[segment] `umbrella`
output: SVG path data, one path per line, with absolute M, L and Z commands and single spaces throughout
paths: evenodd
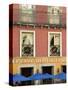
M 24 76 L 19 74 L 15 74 L 13 77 L 13 81 L 27 81 L 29 79 Z
M 43 73 L 42 79 L 49 79 L 53 78 L 53 75 L 46 73 L 44 75 Z
M 37 73 L 35 74 L 34 74 L 30 77 L 28 78 L 31 80 L 38 80 L 42 79 L 42 74 L 41 73 Z
M 62 73 L 55 75 L 54 78 L 64 80 L 66 80 L 66 75 L 63 71 Z
M 38 73 L 34 74 L 30 77 L 30 80 L 38 80 L 45 79 L 49 79 L 53 77 L 53 75 L 46 73 L 44 74 Z

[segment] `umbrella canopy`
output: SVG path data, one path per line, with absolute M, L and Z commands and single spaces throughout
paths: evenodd
M 42 74 L 40 73 L 35 73 L 37 74 L 34 74 L 28 78 L 31 80 L 41 80 L 42 78 Z
M 63 71 L 62 73 L 55 75 L 54 78 L 64 80 L 66 80 L 66 75 Z
M 38 73 L 34 74 L 30 77 L 30 80 L 38 80 L 45 79 L 49 79 L 53 77 L 53 75 L 46 73 L 44 74 Z
M 19 74 L 18 74 L 17 74 L 13 76 L 13 81 L 27 81 L 29 79 L 24 76 Z
M 49 79 L 53 78 L 53 75 L 46 73 L 44 75 L 43 73 L 42 79 Z

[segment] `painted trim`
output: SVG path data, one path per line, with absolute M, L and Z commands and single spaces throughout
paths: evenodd
M 36 53 L 35 52 L 35 31 L 25 30 L 20 30 L 20 57 L 22 57 L 21 54 L 21 43 L 22 45 L 21 37 L 21 33 L 24 32 L 32 32 L 34 35 L 34 58 Z
M 51 58 L 50 53 L 50 34 L 52 33 L 56 34 L 54 33 L 59 34 L 60 34 L 60 56 L 62 56 L 62 32 L 48 32 L 48 58 L 50 56 Z M 55 57 L 55 56 L 54 55 L 54 57 Z

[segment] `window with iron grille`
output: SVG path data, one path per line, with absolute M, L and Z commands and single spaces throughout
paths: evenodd
M 34 37 L 34 32 L 26 31 L 21 31 L 20 36 L 20 56 L 35 56 L 35 40 L 34 42 L 35 35 Z
M 48 47 L 49 45 L 48 50 L 49 50 L 48 53 L 49 56 L 62 56 L 62 33 L 60 32 L 49 32 L 48 39 L 49 37 L 48 43 Z

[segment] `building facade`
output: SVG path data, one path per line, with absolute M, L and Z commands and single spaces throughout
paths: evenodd
M 18 74 L 25 75 L 27 77 L 28 77 L 38 72 L 41 73 L 47 73 L 55 75 L 60 73 L 62 72 L 66 73 L 66 8 L 64 7 L 49 6 L 35 5 L 26 5 L 12 4 L 11 6 L 10 4 L 9 13 L 10 26 L 9 37 L 9 46 L 10 52 L 9 50 L 10 64 L 10 72 L 11 74 L 15 74 L 20 73 Z M 43 84 L 48 83 L 53 83 L 56 81 L 52 82 L 52 80 L 49 81 L 49 82 L 43 79 Z M 37 84 L 37 80 L 33 83 L 36 84 Z M 41 80 L 40 83 L 42 83 Z

